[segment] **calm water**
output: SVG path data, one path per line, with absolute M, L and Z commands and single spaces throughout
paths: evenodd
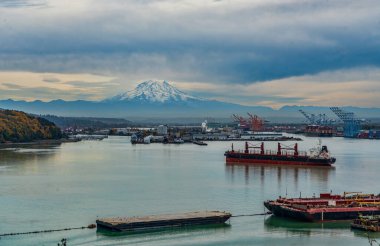
M 315 193 L 325 192 L 362 191 L 376 193 L 380 193 L 380 141 L 368 140 L 352 140 L 340 138 L 323 139 L 337 159 L 336 169 L 316 168 L 297 168 L 229 166 L 225 165 L 223 153 L 230 146 L 230 142 L 211 142 L 206 147 L 189 144 L 177 145 L 167 145 L 157 144 L 132 146 L 127 137 L 112 137 L 101 141 L 87 141 L 76 143 L 68 143 L 58 146 L 0 150 L 0 233 L 16 232 L 82 226 L 92 223 L 99 217 L 125 215 L 129 216 L 202 210 L 223 210 L 238 214 L 260 213 L 264 211 L 263 201 L 287 194 L 293 196 L 311 196 Z M 367 238 L 362 232 L 351 231 L 347 223 L 328 223 L 308 224 L 289 221 L 268 216 L 232 218 L 228 227 L 194 228 L 142 234 L 116 236 L 99 233 L 94 230 L 84 230 L 6 237 L 0 238 L 0 245 L 56 245 L 61 238 L 68 238 L 68 245 L 273 245 L 369 245 Z M 317 138 L 306 138 L 299 146 L 303 150 L 313 147 L 317 143 Z M 235 142 L 235 149 L 243 146 L 243 142 Z M 275 143 L 268 143 L 266 145 L 275 148 Z M 374 235 L 380 242 L 380 235 Z

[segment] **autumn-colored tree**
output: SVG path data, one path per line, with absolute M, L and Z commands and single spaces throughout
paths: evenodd
M 53 123 L 45 119 L 38 117 L 32 116 L 20 111 L 10 110 L 6 110 L 0 109 L 0 142 L 26 142 L 34 140 L 51 139 L 60 139 L 62 136 L 61 130 Z

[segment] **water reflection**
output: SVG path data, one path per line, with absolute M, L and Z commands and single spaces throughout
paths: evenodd
M 302 222 L 294 220 L 278 217 L 273 215 L 265 219 L 264 223 L 264 227 L 267 232 L 284 231 L 291 235 L 306 236 L 311 236 L 319 234 L 324 234 L 328 233 L 332 236 L 335 236 L 339 234 L 343 231 L 350 231 L 350 221 L 338 221 L 332 222 L 316 223 Z M 371 232 L 369 233 L 365 231 L 351 229 L 354 234 L 354 236 L 358 237 L 376 239 L 380 239 L 380 233 L 375 233 Z
M 270 183 L 273 180 L 277 180 L 278 188 L 283 183 L 288 181 L 292 182 L 297 189 L 301 177 L 302 179 L 305 177 L 315 182 L 325 184 L 327 185 L 331 174 L 335 172 L 335 167 L 306 167 L 294 166 L 264 165 L 256 164 L 252 165 L 242 164 L 226 164 L 225 169 L 228 176 L 233 183 L 236 179 L 244 177 L 245 183 L 248 185 L 251 180 L 260 180 L 260 184 L 263 186 L 267 179 Z
M 56 148 L 62 145 L 62 143 L 58 142 L 54 143 L 30 143 L 24 144 L 26 143 L 12 144 L 0 144 L 0 150 L 12 150 L 31 149 L 49 149 Z
M 31 145 L 25 146 L 13 146 L 10 148 L 0 148 L 0 171 L 5 171 L 9 169 L 15 169 L 27 166 L 31 168 L 37 165 L 37 164 L 53 158 L 56 154 L 56 149 L 60 145 Z
M 372 239 L 376 239 L 379 240 L 380 238 L 380 232 L 369 232 L 355 229 L 351 229 L 351 230 L 354 234 L 354 236 L 359 237 L 363 237 Z
M 113 240 L 110 242 L 121 242 L 126 245 L 128 244 L 133 245 L 148 243 L 158 244 L 157 243 L 158 240 L 162 242 L 177 240 L 179 242 L 186 238 L 192 238 L 192 240 L 197 240 L 197 238 L 202 238 L 206 235 L 218 235 L 223 238 L 227 232 L 228 234 L 231 230 L 231 226 L 228 224 L 223 224 L 221 225 L 214 225 L 194 226 L 179 228 L 169 228 L 157 230 L 142 231 L 138 232 L 112 232 L 104 230 L 97 229 L 97 234 L 98 240 Z
M 333 236 L 339 233 L 341 229 L 348 230 L 350 227 L 350 222 L 345 221 L 341 222 L 331 222 L 317 223 L 301 222 L 284 218 L 278 217 L 272 215 L 266 219 L 265 219 L 264 223 L 264 227 L 267 232 L 281 231 L 285 231 L 291 235 L 295 235 L 310 236 L 318 234 L 326 233 L 325 229 L 329 229 L 328 233 Z M 337 230 L 330 230 L 335 229 Z

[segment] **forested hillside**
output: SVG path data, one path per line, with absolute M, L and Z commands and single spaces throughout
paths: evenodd
M 104 118 L 82 117 L 65 117 L 50 115 L 42 115 L 39 117 L 42 117 L 54 123 L 55 124 L 59 127 L 63 129 L 71 127 L 82 128 L 91 128 L 95 129 L 104 128 L 121 128 L 130 126 L 132 122 L 124 119 L 116 118 Z
M 0 109 L 0 143 L 9 142 L 26 142 L 35 140 L 54 139 L 60 139 L 62 136 L 61 130 L 53 123 L 45 119 L 38 117 L 32 116 L 20 111 Z

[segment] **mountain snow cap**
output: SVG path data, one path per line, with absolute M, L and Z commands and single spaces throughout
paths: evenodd
M 178 102 L 182 101 L 195 100 L 201 100 L 203 99 L 192 96 L 181 91 L 175 87 L 169 84 L 169 82 L 165 80 L 149 80 L 139 84 L 134 90 L 128 91 L 115 96 L 109 100 L 116 101 L 134 101 L 157 102 L 161 103 L 173 101 Z

